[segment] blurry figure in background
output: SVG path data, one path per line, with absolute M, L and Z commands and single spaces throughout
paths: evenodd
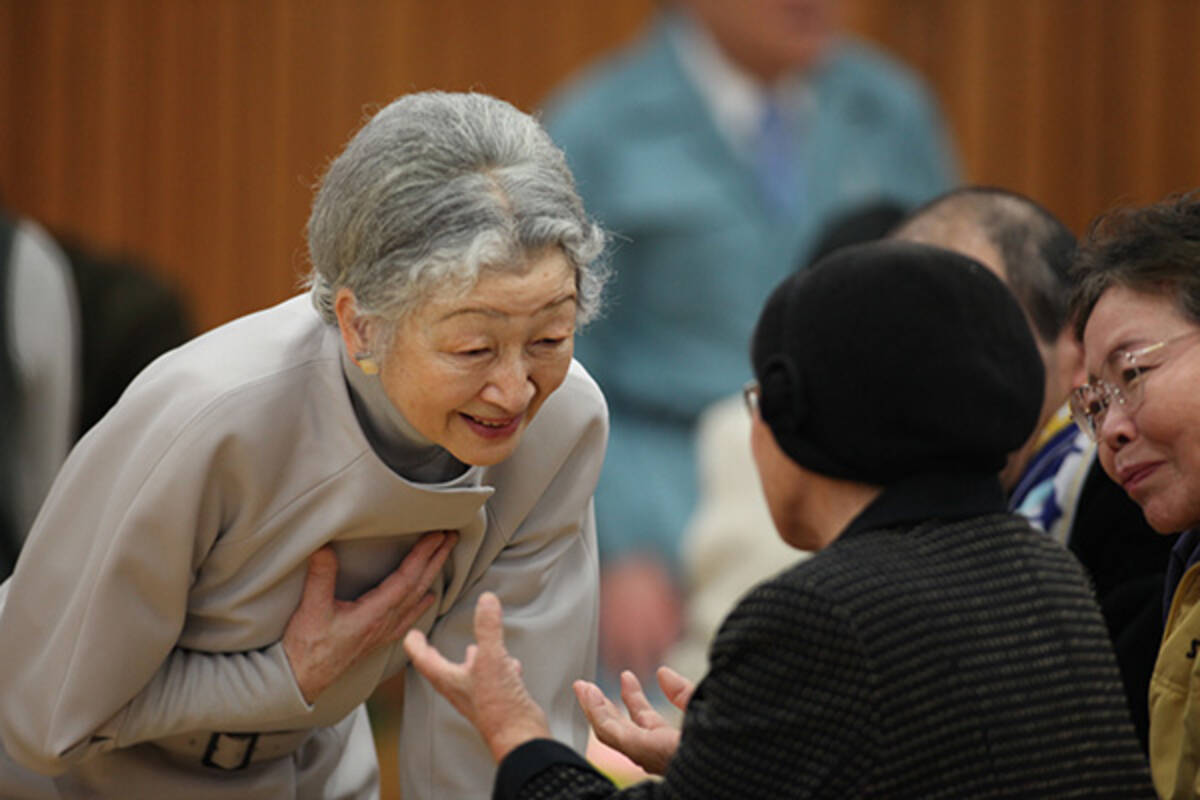
M 616 235 L 612 300 L 607 314 L 579 340 L 579 354 L 610 399 L 613 433 L 596 503 L 602 562 L 601 652 L 605 663 L 648 673 L 680 633 L 679 540 L 697 501 L 694 435 L 700 412 L 738 388 L 748 376 L 744 356 L 754 320 L 770 289 L 806 258 L 832 218 L 873 199 L 890 198 L 911 207 L 950 187 L 956 180 L 955 162 L 942 121 L 929 93 L 910 71 L 866 45 L 838 32 L 836 0 L 678 0 L 668 3 L 642 40 L 598 66 L 547 105 L 547 127 L 567 155 L 588 208 Z
M 1084 380 L 1082 347 L 1070 322 L 1071 268 L 1076 238 L 1052 213 L 1027 197 L 998 188 L 968 187 L 938 198 L 914 213 L 892 237 L 942 246 L 972 256 L 1002 278 L 1017 297 L 1030 322 L 1047 372 L 1039 426 L 1026 444 L 1010 458 L 1001 476 L 1011 507 L 1077 555 L 1090 577 L 1112 640 L 1135 727 L 1144 750 L 1148 741 L 1148 690 L 1162 628 L 1161 611 L 1162 583 L 1174 537 L 1157 535 L 1145 521 L 1140 510 L 1103 471 L 1094 444 L 1071 420 L 1067 402 L 1071 389 Z
M 150 267 L 134 258 L 103 253 L 70 237 L 59 236 L 58 240 L 68 259 L 77 289 L 82 335 L 82 378 L 77 436 L 82 436 L 111 408 L 134 377 L 159 355 L 186 342 L 194 332 L 188 309 L 176 288 L 156 275 Z
M 809 554 L 787 545 L 775 533 L 753 464 L 749 444 L 750 421 L 740 392 L 714 404 L 701 415 L 697 428 L 696 447 L 699 475 L 699 498 L 696 511 L 687 527 L 681 542 L 685 622 L 681 639 L 670 649 L 665 663 L 695 682 L 708 670 L 708 652 L 720 624 L 739 598 L 755 585 Z M 906 210 L 896 203 L 881 201 L 866 205 L 837 219 L 822 237 L 809 264 L 842 247 L 883 237 L 906 217 Z M 673 716 L 672 709 L 664 705 L 663 712 Z
M 114 403 L 131 380 L 155 357 L 187 340 L 192 330 L 181 297 L 141 263 L 102 255 L 68 237 L 52 236 L 28 219 L 0 218 L 0 454 L 0 581 L 10 573 L 24 539 L 57 472 L 71 447 Z
M 1064 404 L 1071 387 L 1082 380 L 1082 350 L 1068 322 L 1069 271 L 1075 248 L 1075 236 L 1048 211 L 1027 197 L 993 187 L 966 187 L 936 198 L 912 214 L 893 234 L 894 238 L 945 247 L 972 257 L 996 273 L 1017 297 L 1033 329 L 1046 370 L 1046 384 L 1039 424 L 1030 440 L 1011 456 L 1000 478 L 1010 496 L 1019 484 L 1044 439 L 1056 435 L 1071 423 Z M 1051 531 L 1061 522 L 1070 523 L 1047 509 L 1036 520 L 1044 530 Z M 1054 538 L 1065 542 L 1065 531 Z
M 80 374 L 79 356 L 80 348 L 76 291 L 65 254 L 40 227 L 28 220 L 11 218 L 0 213 L 0 581 L 9 575 L 27 533 L 56 474 L 75 438 Z
M 1036 425 L 1042 401 L 1043 365 L 1022 311 L 1002 282 L 984 266 L 949 250 L 890 240 L 845 248 L 787 279 L 770 297 L 755 330 L 752 357 L 756 380 L 746 388 L 755 466 L 779 537 L 816 554 L 751 591 L 728 616 L 714 644 L 711 669 L 697 686 L 666 669 L 660 672 L 663 691 L 686 711 L 679 730 L 649 709 L 634 675 L 622 675 L 628 719 L 587 681 L 576 682 L 576 694 L 601 738 L 664 779 L 618 790 L 570 748 L 550 739 L 541 709 L 524 688 L 519 662 L 506 653 L 499 602 L 487 594 L 476 604 L 476 647 L 461 664 L 447 661 L 415 631 L 404 642 L 416 666 L 479 730 L 499 765 L 494 798 L 755 798 L 1153 798 L 1153 790 L 1132 730 L 1103 622 L 1077 560 L 1007 507 L 997 474 Z

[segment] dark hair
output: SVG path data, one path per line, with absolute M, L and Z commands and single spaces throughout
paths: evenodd
M 902 239 L 931 237 L 941 245 L 963 225 L 978 232 L 998 253 L 1003 262 L 1006 283 L 1021 305 L 1039 337 L 1046 342 L 1055 341 L 1070 322 L 1071 275 L 1070 270 L 1076 246 L 1075 236 L 1056 216 L 1035 201 L 1023 195 L 996 187 L 973 186 L 953 190 L 938 197 L 916 210 L 893 235 Z
M 941 473 L 998 474 L 1009 454 L 1027 440 L 1037 424 L 1043 400 L 1045 371 L 1031 328 L 1014 295 L 994 273 L 967 256 L 941 248 L 893 239 L 840 248 L 812 267 L 794 272 L 775 289 L 762 310 L 752 339 L 751 360 L 761 390 L 759 412 L 783 451 L 797 464 L 824 475 L 883 487 L 915 475 Z
M 1073 273 L 1077 285 L 1070 304 L 1076 332 L 1080 337 L 1097 302 L 1107 289 L 1118 286 L 1140 292 L 1165 295 L 1174 299 L 1182 313 L 1200 325 L 1200 189 L 1171 195 L 1157 203 L 1142 207 L 1124 207 L 1100 216 L 1091 224 L 1075 261 Z
M 879 239 L 889 234 L 908 214 L 907 208 L 898 201 L 887 198 L 880 198 L 852 208 L 837 216 L 822 229 L 822 233 L 807 260 L 807 265 L 814 264 L 834 251 L 847 246 Z

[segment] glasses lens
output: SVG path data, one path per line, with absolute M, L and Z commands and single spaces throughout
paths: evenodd
M 1099 394 L 1091 384 L 1085 384 L 1076 388 L 1070 395 L 1070 415 L 1081 430 L 1093 439 L 1095 439 L 1099 421 L 1098 416 L 1103 413 L 1103 405 L 1099 401 Z
M 758 407 L 759 393 L 760 389 L 757 381 L 751 381 L 743 386 L 743 398 L 748 412 L 753 416 L 757 416 L 758 412 Z
M 1072 417 L 1080 429 L 1092 438 L 1096 440 L 1098 430 L 1108 403 L 1106 394 L 1099 388 L 1090 384 L 1086 384 L 1075 388 L 1070 397 L 1069 404 Z

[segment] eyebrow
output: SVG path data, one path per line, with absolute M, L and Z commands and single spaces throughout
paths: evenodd
M 1106 357 L 1106 363 L 1110 361 L 1119 354 L 1126 353 L 1136 353 L 1162 343 L 1166 340 L 1148 339 L 1144 337 L 1125 338 L 1116 346 L 1111 349 Z
M 510 315 L 497 309 L 484 306 L 472 306 L 453 310 L 434 321 L 441 322 L 463 315 L 476 314 L 497 318 L 506 318 Z M 533 312 L 534 315 L 541 314 L 570 302 L 577 302 L 577 293 L 572 290 L 556 299 L 552 300 Z
M 1130 339 L 1127 337 L 1119 342 L 1116 346 L 1110 348 L 1100 363 L 1100 368 L 1103 369 L 1105 365 L 1111 364 L 1114 356 L 1120 352 L 1129 350 Z M 1086 383 L 1092 383 L 1101 377 L 1099 374 L 1088 369 L 1086 373 Z
M 1125 337 L 1115 346 L 1110 349 L 1102 361 L 1102 365 L 1114 364 L 1114 358 L 1120 353 L 1135 353 L 1160 343 L 1158 340 L 1148 340 L 1143 336 Z M 1091 382 L 1101 377 L 1089 370 L 1087 374 L 1087 382 Z

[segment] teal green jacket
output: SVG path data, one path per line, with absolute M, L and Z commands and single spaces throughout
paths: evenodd
M 672 38 L 677 21 L 667 13 L 634 45 L 592 69 L 553 99 L 547 108 L 546 125 L 567 156 L 588 210 L 615 235 L 610 259 L 614 270 L 604 317 L 580 333 L 576 352 L 606 392 L 612 415 L 611 443 L 597 496 L 600 548 L 606 559 L 634 550 L 655 552 L 674 565 L 678 541 L 696 500 L 693 425 L 703 408 L 737 391 L 750 376 L 748 350 L 751 331 L 768 293 L 781 279 L 804 262 L 828 221 L 867 202 L 888 198 L 910 207 L 950 188 L 956 179 L 955 161 L 936 104 L 911 72 L 866 45 L 846 39 L 812 75 L 816 109 L 794 147 L 804 182 L 803 200 L 794 212 L 782 214 L 767 207 L 750 166 L 724 139 L 679 61 Z

